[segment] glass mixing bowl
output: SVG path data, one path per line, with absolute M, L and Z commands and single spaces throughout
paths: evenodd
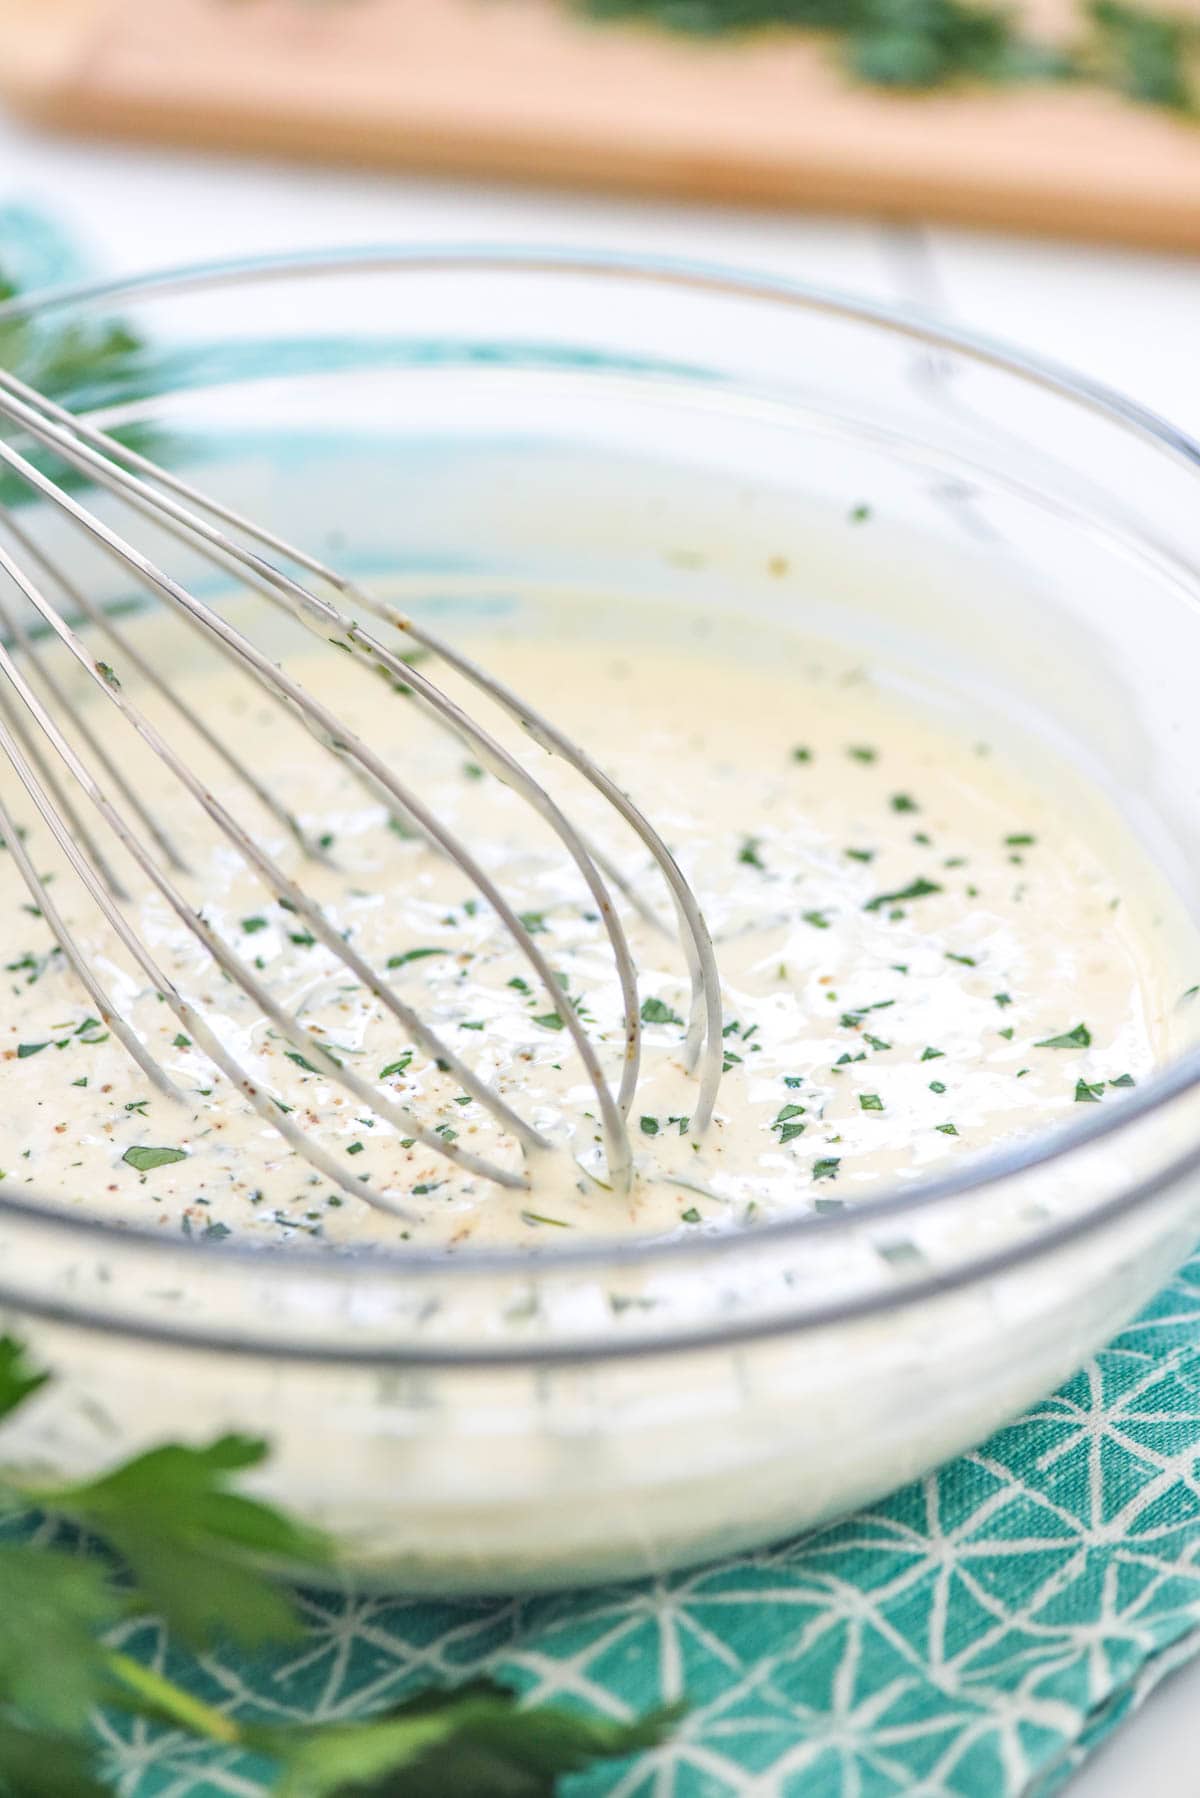
M 134 431 L 167 463 L 311 549 L 425 604 L 448 628 L 497 613 L 536 630 L 540 595 L 566 592 L 602 638 L 606 592 L 703 614 L 735 612 L 750 655 L 757 620 L 791 620 L 808 632 L 859 644 L 931 707 L 990 732 L 1035 766 L 1073 767 L 1083 790 L 1114 804 L 1185 904 L 1200 851 L 1200 581 L 1184 550 L 1200 498 L 1200 449 L 1154 417 L 1086 382 L 929 323 L 771 278 L 598 255 L 435 246 L 198 269 L 0 306 L 0 348 L 105 423 Z M 740 1233 L 529 1254 L 266 1251 L 107 1227 L 81 1205 L 67 1212 L 6 1185 L 0 1198 L 0 1308 L 59 1380 L 22 1418 L 22 1453 L 75 1472 L 165 1437 L 249 1429 L 273 1439 L 264 1488 L 335 1532 L 346 1564 L 383 1585 L 412 1590 L 512 1590 L 656 1571 L 773 1539 L 872 1499 L 986 1434 L 1069 1373 L 1163 1281 L 1194 1243 L 1200 1218 L 1200 1052 L 1189 1050 L 1121 1103 L 1085 1108 L 1081 1123 L 901 1187 L 840 1215 L 803 1216 Z M 107 604 L 138 603 L 66 526 L 28 500 L 25 518 Z M 116 316 L 129 328 L 106 355 L 70 354 Z M 166 547 L 187 579 L 214 579 Z

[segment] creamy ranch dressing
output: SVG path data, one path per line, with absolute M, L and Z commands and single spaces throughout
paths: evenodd
M 157 1094 L 89 1008 L 7 855 L 0 856 L 0 905 L 6 946 L 0 1163 L 6 1191 L 24 1187 L 111 1220 L 206 1238 L 547 1247 L 586 1235 L 722 1230 L 805 1209 L 835 1207 L 1119 1098 L 1171 1048 L 1180 984 L 1136 849 L 1118 832 L 1094 842 L 1059 796 L 825 646 L 782 637 L 769 657 L 740 660 L 700 641 L 619 651 L 565 631 L 532 644 L 496 630 L 468 647 L 575 735 L 653 819 L 694 884 L 714 935 L 723 979 L 726 1067 L 713 1128 L 699 1141 L 689 1126 L 696 1088 L 681 1055 L 689 990 L 676 942 L 624 908 L 645 1017 L 644 1070 L 631 1116 L 639 1176 L 628 1199 L 581 1175 L 571 1156 L 604 1179 L 593 1092 L 534 975 L 465 878 L 239 677 L 201 668 L 175 684 L 328 848 L 329 866 L 310 862 L 209 753 L 170 726 L 196 767 L 406 1000 L 565 1152 L 536 1167 L 531 1192 L 503 1191 L 410 1141 L 302 1062 L 116 851 L 134 898 L 129 910 L 165 971 L 294 1120 L 416 1213 L 410 1224 L 385 1215 L 312 1170 L 230 1089 L 124 954 L 40 832 L 28 837 L 55 898 L 121 1008 L 188 1097 L 183 1107 Z M 189 866 L 178 885 L 311 1033 L 362 1074 L 475 1152 L 517 1167 L 516 1147 L 253 874 L 165 771 L 114 722 L 107 735 Z M 530 925 L 616 1078 L 623 1044 L 612 953 L 573 866 L 527 805 L 401 698 L 331 649 L 289 659 L 288 668 L 345 717 L 466 840 Z M 594 793 L 487 717 L 665 916 L 666 897 L 643 849 Z M 177 1149 L 185 1157 L 139 1171 L 144 1148 Z M 130 679 L 129 692 L 159 720 L 164 710 Z

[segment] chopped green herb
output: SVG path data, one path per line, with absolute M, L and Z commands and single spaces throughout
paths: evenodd
M 176 1034 L 173 1040 L 173 1046 L 182 1049 L 192 1047 L 191 1039 L 181 1032 Z
M 849 521 L 853 523 L 860 523 L 868 521 L 872 515 L 872 508 L 868 504 L 859 503 L 852 507 L 848 514 Z
M 1125 1073 L 1120 1076 L 1113 1079 L 1108 1084 L 1113 1087 L 1133 1087 L 1136 1083 L 1132 1075 L 1128 1073 Z
M 241 929 L 248 934 L 253 934 L 264 929 L 268 928 L 268 920 L 265 916 L 255 915 L 241 919 Z
M 544 1029 L 554 1031 L 558 1031 L 564 1028 L 564 1020 L 555 1012 L 536 1015 L 532 1018 L 532 1022 Z
M 1011 848 L 1033 846 L 1037 840 L 1034 835 L 1026 833 L 1017 833 L 1005 836 L 1004 844 Z
M 796 1089 L 803 1085 L 803 1077 L 795 1075 L 788 1075 L 783 1077 L 783 1084 L 790 1089 Z
M 954 1123 L 944 1123 L 934 1127 L 943 1134 L 958 1136 L 958 1132 Z
M 820 1158 L 814 1162 L 812 1171 L 814 1179 L 836 1178 L 840 1167 L 840 1157 Z
M 976 958 L 967 955 L 946 951 L 945 958 L 946 959 L 964 966 L 974 967 L 978 965 Z
M 994 1002 L 1002 1009 L 1010 1006 L 1013 1002 L 1011 996 L 1006 992 L 1000 992 L 993 995 Z
M 36 1043 L 20 1043 L 17 1048 L 17 1059 L 24 1059 L 37 1054 L 49 1046 L 48 1040 Z
M 863 1039 L 872 1049 L 878 1052 L 890 1051 L 892 1044 L 867 1032 L 863 1032 Z
M 162 1166 L 182 1161 L 187 1158 L 187 1152 L 177 1148 L 144 1146 L 128 1148 L 121 1157 L 122 1161 L 140 1172 L 147 1172 Z
M 871 1093 L 864 1093 L 859 1095 L 859 1101 L 860 1109 L 864 1111 L 883 1111 L 884 1107 L 882 1099 L 879 1095 Z
M 523 1209 L 520 1214 L 523 1221 L 532 1225 L 544 1225 L 562 1228 L 572 1227 L 564 1221 L 550 1216 Z
M 406 1071 L 412 1062 L 413 1050 L 406 1050 L 398 1060 L 390 1063 L 381 1070 L 379 1075 L 381 1079 Z
M 650 997 L 643 1001 L 640 1011 L 640 1016 L 643 1022 L 681 1025 L 683 1021 L 661 998 Z
M 873 747 L 861 745 L 849 745 L 846 751 L 848 757 L 862 764 L 867 765 L 873 764 L 878 758 L 878 750 Z
M 929 1083 L 929 1090 L 938 1094 L 944 1094 L 947 1089 L 945 1083 L 936 1080 Z
M 876 852 L 873 850 L 857 848 L 846 848 L 844 852 L 847 857 L 864 864 L 873 862 Z
M 813 757 L 813 752 L 808 747 L 794 747 L 791 752 L 791 757 L 794 762 L 802 764 L 812 763 Z
M 1093 1103 L 1101 1101 L 1105 1083 L 1101 1082 L 1089 1084 L 1081 1078 L 1077 1081 L 1074 1097 L 1076 1102 Z
M 923 1062 L 938 1058 L 943 1058 L 945 1052 L 931 1046 L 926 1046 L 923 1051 L 919 1059 Z
M 681 1213 L 681 1220 L 686 1223 L 693 1224 L 697 1224 L 702 1222 L 702 1216 L 696 1207 L 693 1204 Z
M 919 810 L 917 803 L 907 793 L 898 793 L 891 796 L 890 803 L 892 811 L 899 813 L 912 813 Z
M 446 949 L 438 947 L 419 947 L 388 957 L 386 964 L 387 969 L 394 969 L 425 958 L 444 955 L 448 953 Z
M 863 910 L 873 912 L 896 903 L 905 902 L 939 893 L 944 889 L 937 883 L 931 882 L 919 876 L 905 887 L 877 895 L 865 903 Z
M 1091 1033 L 1085 1023 L 1079 1023 L 1073 1030 L 1036 1042 L 1034 1046 L 1058 1049 L 1085 1048 L 1091 1045 L 1092 1039 Z
M 484 779 L 484 770 L 479 764 L 472 762 L 465 762 L 462 771 L 465 777 L 474 781 L 478 781 Z
M 737 857 L 739 863 L 753 867 L 759 870 L 765 871 L 765 866 L 761 859 L 759 852 L 762 839 L 754 837 L 746 837 L 743 842 Z
M 891 1007 L 896 1001 L 886 1000 L 860 1007 L 855 1010 L 841 1014 L 839 1021 L 842 1027 L 849 1028 L 857 1028 L 861 1023 L 864 1017 L 871 1012 Z
M 823 930 L 830 927 L 829 919 L 822 911 L 812 910 L 802 913 L 802 920 L 814 927 Z
M 659 1133 L 659 1121 L 655 1116 L 643 1115 L 640 1119 L 640 1129 L 643 1134 L 652 1137 Z
M 925 1257 L 915 1243 L 907 1240 L 899 1240 L 892 1242 L 882 1242 L 877 1245 L 877 1251 L 882 1259 L 890 1265 L 899 1269 L 916 1267 L 924 1264 Z
M 347 1155 L 356 1155 L 364 1151 L 364 1145 L 362 1141 L 357 1141 L 347 1146 L 346 1151 Z

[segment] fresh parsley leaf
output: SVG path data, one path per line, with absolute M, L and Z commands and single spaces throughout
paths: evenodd
M 0 1420 L 16 1409 L 50 1380 L 50 1374 L 35 1368 L 29 1363 L 24 1345 L 10 1336 L 0 1337 Z
M 39 1727 L 81 1732 L 102 1694 L 106 1674 L 98 1636 L 118 1621 L 123 1606 L 106 1568 L 98 1561 L 34 1545 L 0 1545 L 0 1696 L 26 1720 Z
M 884 1108 L 883 1102 L 879 1095 L 870 1093 L 859 1094 L 859 1101 L 860 1109 L 864 1111 L 877 1111 L 882 1112 Z
M 0 1717 L 0 1798 L 112 1798 L 112 1786 L 100 1784 L 94 1776 L 91 1751 L 80 1743 L 55 1733 L 29 1729 Z
M 153 1449 L 91 1482 L 28 1495 L 40 1507 L 67 1518 L 103 1539 L 128 1565 L 136 1582 L 140 1603 L 157 1614 L 190 1645 L 206 1646 L 225 1634 L 246 1645 L 293 1639 L 300 1631 L 290 1600 L 255 1565 L 263 1559 L 281 1564 L 319 1564 L 330 1556 L 326 1540 L 268 1505 L 230 1489 L 234 1477 L 260 1465 L 268 1455 L 265 1441 L 229 1434 L 200 1447 L 169 1444 Z
M 1074 1096 L 1075 1102 L 1094 1103 L 1101 1101 L 1105 1082 L 1101 1082 L 1089 1084 L 1081 1078 L 1077 1081 Z
M 632 1724 L 597 1718 L 560 1708 L 521 1709 L 515 1695 L 489 1681 L 478 1681 L 450 1692 L 425 1694 L 380 1717 L 358 1723 L 275 1728 L 259 1726 L 245 1731 L 252 1746 L 276 1759 L 283 1766 L 275 1798 L 333 1798 L 341 1793 L 363 1798 L 552 1798 L 557 1779 L 604 1759 L 620 1758 L 660 1743 L 679 1711 L 661 1711 Z

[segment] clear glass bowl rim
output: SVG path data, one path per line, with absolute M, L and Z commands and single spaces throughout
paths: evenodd
M 1068 367 L 921 313 L 771 273 L 688 259 L 535 244 L 429 242 L 337 248 L 211 261 L 20 294 L 0 304 L 0 324 L 52 315 L 56 311 L 133 303 L 214 288 L 334 275 L 436 272 L 559 275 L 644 283 L 833 316 L 976 361 L 1072 403 L 1149 444 L 1197 475 L 1200 495 L 1200 441 L 1125 395 Z M 718 1262 L 753 1242 L 757 1249 L 810 1236 L 855 1232 L 866 1222 L 917 1211 L 985 1188 L 1074 1154 L 1141 1121 L 1200 1084 L 1199 1046 L 1184 1052 L 1112 1109 L 980 1157 L 955 1174 L 926 1179 L 858 1203 L 851 1212 L 794 1217 L 734 1233 L 670 1240 L 599 1241 L 534 1256 L 522 1250 L 476 1250 L 455 1254 L 370 1248 L 371 1275 L 509 1274 L 603 1267 Z M 929 1278 L 907 1281 L 892 1290 L 763 1324 L 710 1333 L 714 1337 L 772 1334 L 900 1306 L 1009 1269 L 1096 1230 L 1153 1200 L 1200 1163 L 1200 1144 L 1115 1197 L 1006 1249 Z M 84 1241 L 143 1246 L 178 1266 L 196 1257 L 251 1262 L 260 1276 L 274 1266 L 282 1279 L 301 1271 L 345 1280 L 363 1260 L 314 1250 L 170 1240 L 145 1228 L 118 1228 L 46 1202 L 0 1194 L 0 1217 L 51 1228 Z M 610 1341 L 599 1352 L 619 1355 L 695 1345 L 694 1336 Z M 379 1360 L 380 1356 L 347 1346 L 347 1359 Z M 538 1360 L 541 1350 L 524 1344 L 515 1358 Z M 435 1352 L 436 1360 L 477 1359 Z M 129 1335 L 160 1335 L 133 1325 Z M 575 1359 L 569 1348 L 546 1357 Z M 381 1358 L 410 1359 L 402 1349 Z M 485 1361 L 514 1358 L 502 1351 Z M 326 1344 L 317 1358 L 331 1358 Z

